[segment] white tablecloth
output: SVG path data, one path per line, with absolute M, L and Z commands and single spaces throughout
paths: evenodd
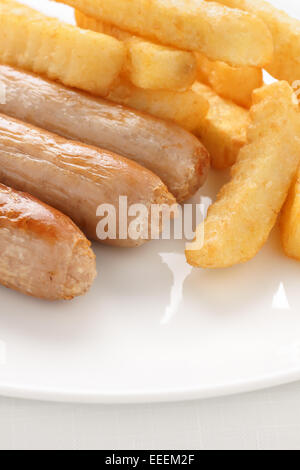
M 0 450 L 55 450 L 109 450 L 134 449 L 161 450 L 166 449 L 205 450 L 300 450 L 300 383 L 274 389 L 243 395 L 194 402 L 133 406 L 73 405 L 25 401 L 5 398 L 0 398 Z

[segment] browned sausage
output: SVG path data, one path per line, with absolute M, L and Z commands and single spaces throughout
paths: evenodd
M 159 176 L 180 203 L 193 195 L 205 182 L 209 166 L 209 159 L 208 152 L 196 137 L 171 122 L 166 122 L 136 111 L 69 89 L 26 72 L 19 71 L 8 66 L 0 65 L 0 82 L 5 90 L 5 99 L 0 100 L 0 112 L 4 113 L 61 135 L 65 137 L 77 140 L 106 149 L 131 159 L 151 170 Z
M 149 215 L 152 204 L 158 204 L 165 203 L 170 206 L 176 202 L 160 179 L 150 171 L 129 160 L 106 151 L 65 139 L 56 135 L 4 115 L 0 115 L 0 182 L 19 190 L 28 192 L 48 204 L 66 214 L 78 225 L 89 238 L 97 240 L 97 226 L 99 222 L 97 215 L 98 205 L 109 204 L 117 210 L 117 221 L 119 221 L 119 196 L 126 196 L 128 200 L 128 206 L 135 204 L 143 204 L 148 210 Z M 105 241 L 120 246 L 138 246 L 146 241 L 142 236 L 137 239 L 111 239 Z M 153 229 L 159 231 L 160 220 Z M 144 227 L 148 222 L 148 218 L 142 222 Z
M 71 299 L 87 292 L 91 286 L 96 276 L 95 256 L 90 247 L 90 243 L 69 218 L 25 193 L 19 192 L 0 184 L 0 283 L 8 287 L 29 295 L 50 300 Z

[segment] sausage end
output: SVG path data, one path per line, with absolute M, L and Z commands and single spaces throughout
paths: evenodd
M 75 244 L 68 270 L 63 292 L 63 298 L 66 300 L 71 300 L 76 297 L 83 295 L 89 291 L 97 275 L 96 268 L 96 259 L 95 255 L 90 247 L 90 243 L 86 239 L 81 239 Z

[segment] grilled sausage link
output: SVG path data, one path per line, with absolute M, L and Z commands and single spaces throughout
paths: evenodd
M 96 276 L 95 256 L 90 247 L 90 243 L 69 218 L 58 211 L 40 202 L 27 194 L 18 192 L 1 184 L 0 186 L 0 283 L 7 287 L 14 289 L 28 295 L 49 300 L 70 299 L 88 292 Z
M 159 178 L 150 171 L 127 159 L 105 151 L 73 141 L 70 141 L 56 135 L 4 115 L 0 115 L 0 182 L 21 191 L 27 192 L 69 216 L 82 230 L 91 239 L 98 240 L 97 227 L 99 220 L 97 213 L 98 207 L 103 204 L 108 204 L 116 209 L 116 228 L 117 236 L 113 235 L 105 242 L 121 246 L 138 246 L 146 242 L 144 231 L 137 238 L 129 237 L 118 237 L 119 229 L 119 196 L 126 196 L 128 207 L 137 204 L 144 204 L 150 216 L 152 204 L 160 204 L 173 205 L 176 201 Z M 143 227 L 149 227 L 148 215 L 140 222 Z M 158 226 L 152 229 L 158 232 L 161 219 L 155 222 Z M 132 220 L 128 219 L 128 225 Z
M 193 196 L 206 180 L 209 166 L 209 154 L 197 138 L 175 124 L 163 121 L 139 112 L 131 110 L 68 88 L 26 72 L 19 71 L 8 66 L 0 65 L 0 83 L 3 87 L 4 95 L 0 103 L 0 111 L 6 114 L 71 139 L 79 140 L 88 144 L 103 148 L 131 159 L 151 170 L 159 176 L 179 203 Z

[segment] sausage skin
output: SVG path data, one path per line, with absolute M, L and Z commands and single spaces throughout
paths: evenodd
M 126 196 L 128 205 L 141 204 L 147 207 L 149 215 L 152 204 L 164 204 L 172 206 L 176 201 L 159 178 L 148 170 L 132 161 L 103 150 L 66 139 L 10 117 L 0 114 L 0 182 L 21 191 L 27 192 L 69 216 L 90 239 L 99 240 L 97 234 L 97 226 L 100 220 L 97 214 L 98 207 L 103 204 L 109 204 L 115 208 L 117 216 L 117 235 L 119 216 L 119 196 Z M 120 246 L 139 246 L 147 240 L 141 234 L 137 239 L 114 237 L 104 240 L 108 243 Z M 159 232 L 161 218 L 153 229 Z M 148 217 L 140 224 L 144 226 L 149 222 Z
M 6 95 L 0 102 L 0 112 L 53 132 L 67 138 L 78 140 L 91 145 L 106 149 L 133 160 L 149 169 L 158 175 L 176 198 L 179 203 L 193 196 L 204 183 L 208 174 L 209 164 L 209 156 L 207 151 L 197 138 L 185 130 L 176 125 L 112 103 L 65 87 L 61 85 L 44 79 L 30 73 L 21 71 L 4 65 L 0 65 L 0 79 Z
M 83 234 L 68 217 L 27 194 L 19 192 L 0 184 L 0 283 L 7 287 L 31 296 L 49 300 L 71 299 L 77 296 L 85 294 L 91 286 L 96 276 L 96 269 L 95 256 L 90 247 L 90 243 Z

